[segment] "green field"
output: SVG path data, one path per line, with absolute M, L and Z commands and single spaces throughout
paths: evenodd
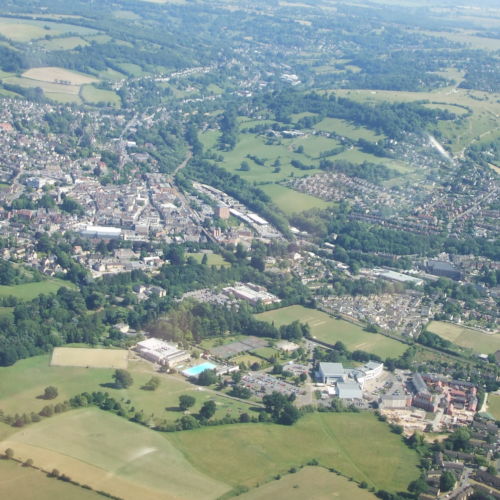
M 208 267 L 213 265 L 219 267 L 229 267 L 230 265 L 220 254 L 206 254 L 208 262 L 207 263 Z M 200 264 L 205 254 L 200 252 L 201 253 L 187 253 L 185 257 L 193 257 Z
M 500 395 L 498 394 L 490 393 L 488 394 L 487 405 L 487 412 L 493 416 L 496 420 L 500 420 Z
M 60 288 L 65 287 L 73 289 L 74 285 L 70 282 L 58 279 L 51 279 L 38 282 L 16 285 L 0 285 L 0 297 L 11 295 L 23 300 L 30 300 L 41 294 L 53 293 L 57 292 Z
M 491 354 L 500 349 L 500 334 L 487 334 L 465 327 L 445 322 L 433 321 L 428 325 L 427 330 L 438 335 L 443 338 L 459 346 L 472 350 L 477 353 Z
M 243 495 L 238 497 L 242 500 L 273 500 L 277 499 L 298 500 L 304 500 L 305 498 L 317 500 L 330 500 L 334 498 L 337 500 L 375 500 L 376 498 L 373 494 L 365 490 L 360 489 L 356 483 L 349 481 L 345 478 L 320 467 L 304 467 L 296 473 L 289 474 L 278 480 L 272 481 Z
M 43 40 L 38 43 L 46 50 L 71 50 L 77 47 L 90 45 L 87 41 L 80 37 L 69 36 L 69 37 L 60 38 L 56 38 L 49 40 Z
M 314 126 L 315 130 L 330 132 L 334 132 L 339 135 L 347 137 L 353 140 L 357 140 L 361 138 L 374 142 L 375 142 L 384 137 L 383 135 L 378 135 L 373 131 L 364 127 L 352 125 L 344 120 L 333 118 L 325 118 Z
M 188 432 L 169 434 L 168 438 L 198 470 L 229 484 L 253 486 L 291 468 L 315 459 L 323 466 L 336 468 L 343 474 L 376 487 L 393 491 L 405 490 L 410 482 L 418 476 L 418 456 L 402 443 L 401 437 L 390 432 L 386 424 L 378 421 L 371 413 L 343 414 L 316 413 L 306 415 L 291 427 L 269 424 L 235 425 L 224 427 L 210 427 Z
M 13 435 L 0 444 L 2 448 L 12 447 L 16 456 L 24 459 L 31 457 L 37 465 L 49 470 L 55 468 L 81 483 L 90 485 L 126 499 L 167 499 L 182 498 L 197 500 L 216 498 L 229 489 L 226 485 L 197 470 L 187 461 L 182 452 L 160 434 L 109 413 L 92 408 L 73 411 L 46 419 Z
M 361 327 L 347 321 L 335 319 L 320 311 L 299 306 L 292 306 L 267 312 L 256 315 L 258 319 L 273 322 L 277 327 L 297 320 L 303 323 L 308 323 L 313 337 L 333 345 L 338 341 L 343 342 L 350 351 L 361 350 L 383 357 L 398 357 L 406 351 L 407 347 L 402 343 L 379 334 L 365 332 Z
M 0 460 L 0 496 L 5 499 L 26 500 L 32 500 L 36 491 L 36 500 L 55 500 L 60 499 L 83 500 L 102 500 L 102 496 L 96 493 L 68 483 L 47 477 L 45 473 L 39 471 L 29 467 L 25 467 L 13 461 Z
M 159 374 L 154 372 L 151 364 L 141 361 L 129 361 L 129 370 L 134 380 L 134 384 L 129 389 L 119 390 L 109 386 L 112 381 L 113 369 L 103 368 L 49 367 L 50 355 L 43 355 L 19 361 L 12 366 L 0 368 L 0 408 L 8 414 L 22 413 L 34 411 L 39 412 L 48 402 L 38 398 L 47 386 L 53 385 L 58 388 L 59 396 L 50 402 L 54 405 L 82 392 L 105 391 L 117 399 L 130 399 L 134 407 L 143 411 L 154 420 L 167 419 L 170 423 L 183 415 L 177 408 L 179 395 L 188 393 L 196 398 L 196 404 L 191 410 L 196 413 L 204 402 L 213 398 L 217 404 L 217 417 L 228 415 L 238 416 L 241 412 L 249 412 L 250 405 L 217 395 L 213 391 L 203 390 L 185 381 L 184 377 Z M 156 391 L 148 391 L 140 388 L 154 375 L 160 376 L 161 382 Z
M 84 101 L 91 103 L 107 103 L 113 106 L 119 106 L 121 103 L 120 97 L 113 90 L 99 89 L 92 85 L 84 85 L 81 89 L 80 94 Z
M 325 201 L 310 195 L 299 192 L 278 184 L 266 184 L 258 187 L 263 191 L 272 199 L 273 203 L 287 215 L 308 210 L 314 208 L 324 209 L 332 205 Z

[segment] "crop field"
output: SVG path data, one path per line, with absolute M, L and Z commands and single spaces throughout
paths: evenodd
M 92 85 L 84 85 L 81 89 L 81 96 L 86 102 L 95 103 L 99 103 L 101 102 L 108 103 L 114 106 L 119 106 L 121 103 L 120 97 L 112 90 L 100 89 Z
M 318 413 L 306 415 L 291 427 L 270 424 L 234 425 L 226 427 L 209 427 L 193 431 L 170 434 L 166 436 L 197 469 L 224 482 L 234 485 L 242 484 L 250 487 L 311 460 L 316 459 L 322 466 L 335 468 L 343 474 L 376 487 L 393 491 L 407 489 L 408 483 L 419 476 L 417 467 L 418 459 L 417 454 L 405 446 L 400 437 L 390 432 L 386 424 L 380 422 L 370 413 L 349 414 Z
M 7 499 L 24 500 L 32 500 L 35 492 L 37 500 L 51 500 L 60 499 L 83 500 L 99 500 L 103 498 L 99 494 L 68 483 L 47 477 L 45 473 L 29 467 L 24 467 L 16 462 L 4 460 L 0 460 L 0 497 Z
M 299 306 L 291 306 L 255 315 L 258 319 L 274 323 L 277 327 L 297 320 L 303 323 L 308 323 L 311 329 L 311 333 L 314 338 L 333 345 L 338 341 L 343 342 L 350 351 L 361 350 L 383 357 L 398 357 L 406 351 L 407 347 L 402 343 L 379 334 L 368 333 L 359 326 L 346 321 L 333 318 L 320 311 Z
M 228 490 L 226 485 L 197 470 L 188 462 L 180 451 L 160 434 L 111 414 L 93 408 L 73 411 L 44 420 L 13 435 L 0 444 L 3 449 L 10 447 L 18 457 L 25 459 L 31 457 L 37 465 L 49 471 L 55 468 L 77 481 L 108 492 L 125 499 L 166 500 L 185 498 L 196 500 L 216 498 Z
M 479 353 L 484 353 L 488 354 L 500 349 L 500 334 L 487 334 L 465 327 L 449 323 L 437 321 L 432 321 L 427 328 L 430 332 L 434 333 L 447 340 L 461 347 L 467 348 Z
M 207 265 L 210 266 L 214 265 L 218 267 L 229 267 L 230 265 L 220 254 L 207 254 Z M 193 257 L 200 264 L 205 254 L 200 252 L 201 253 L 187 253 L 185 257 Z
M 333 498 L 337 500 L 375 500 L 376 498 L 373 493 L 359 488 L 356 483 L 350 482 L 345 478 L 320 467 L 312 467 L 306 466 L 294 474 L 289 474 L 278 480 L 272 481 L 239 497 L 242 500 L 273 500 L 277 499 L 298 500 L 302 500 L 306 498 L 317 500 L 330 500 Z
M 40 87 L 49 98 L 53 95 L 69 95 L 78 98 L 78 94 L 81 86 L 75 85 L 70 85 L 60 84 L 31 79 L 32 78 L 12 77 L 4 78 L 4 82 L 23 87 L 33 88 Z
M 133 385 L 127 389 L 118 390 L 112 385 L 114 369 L 50 366 L 50 355 L 43 355 L 19 361 L 12 366 L 0 368 L 0 408 L 8 414 L 22 413 L 34 411 L 39 412 L 48 402 L 40 398 L 46 386 L 52 385 L 58 388 L 59 396 L 49 403 L 56 404 L 83 392 L 105 391 L 118 400 L 122 398 L 130 399 L 135 408 L 144 410 L 145 415 L 152 415 L 152 420 L 165 418 L 171 422 L 183 415 L 178 408 L 178 399 L 181 394 L 188 394 L 193 396 L 197 402 L 191 410 L 195 414 L 206 400 L 214 399 L 217 405 L 217 417 L 221 418 L 226 415 L 238 416 L 241 412 L 251 412 L 252 403 L 243 403 L 218 395 L 211 390 L 193 386 L 182 377 L 155 373 L 151 364 L 144 361 L 130 360 L 128 368 L 134 380 Z M 156 391 L 143 390 L 142 388 L 154 374 L 162 380 Z M 258 358 L 254 358 L 258 361 L 263 362 Z
M 108 349 L 76 348 L 69 347 L 58 347 L 53 350 L 50 366 L 64 366 L 77 367 L 126 369 L 128 366 L 128 350 Z
M 58 279 L 51 279 L 38 282 L 28 283 L 16 285 L 0 285 L 0 297 L 12 295 L 21 300 L 30 300 L 43 293 L 44 294 L 53 293 L 57 292 L 60 288 L 65 287 L 73 289 L 74 285 L 70 282 Z
M 275 205 L 288 215 L 308 210 L 314 208 L 324 209 L 332 205 L 332 204 L 310 195 L 296 191 L 287 187 L 277 184 L 266 184 L 258 187 L 270 197 Z
M 90 75 L 86 75 L 58 67 L 39 67 L 37 68 L 32 68 L 24 72 L 22 75 L 25 78 L 52 83 L 68 82 L 68 84 L 77 86 L 85 84 L 89 84 L 98 81 Z

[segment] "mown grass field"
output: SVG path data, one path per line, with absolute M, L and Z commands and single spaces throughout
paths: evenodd
M 383 135 L 378 135 L 373 131 L 365 127 L 360 126 L 356 126 L 344 120 L 333 118 L 325 118 L 314 126 L 315 129 L 321 131 L 332 132 L 349 138 L 353 140 L 357 140 L 361 138 L 374 142 L 375 142 L 384 137 Z
M 308 323 L 311 329 L 312 336 L 322 341 L 333 345 L 338 341 L 343 342 L 350 351 L 361 350 L 383 357 L 398 357 L 406 351 L 407 347 L 402 343 L 379 334 L 375 334 L 364 331 L 361 327 L 346 321 L 333 318 L 320 311 L 299 306 L 292 306 L 257 314 L 258 319 L 274 323 L 277 327 L 297 320 L 303 323 Z
M 48 478 L 46 474 L 33 468 L 25 467 L 13 461 L 0 460 L 0 497 L 4 499 L 27 500 L 32 500 L 35 495 L 37 500 L 56 500 L 60 499 L 83 500 L 101 500 L 103 497 L 96 493 L 68 483 L 51 478 Z
M 252 403 L 241 403 L 225 397 L 216 395 L 213 391 L 199 388 L 185 381 L 184 377 L 161 374 L 153 371 L 152 365 L 144 361 L 130 360 L 128 368 L 134 380 L 134 384 L 127 389 L 118 390 L 112 386 L 114 369 L 106 368 L 50 367 L 50 355 L 43 355 L 19 361 L 13 366 L 0 368 L 0 408 L 8 414 L 38 412 L 47 404 L 56 404 L 83 392 L 105 391 L 118 400 L 122 399 L 129 400 L 137 410 L 141 410 L 154 421 L 164 419 L 172 422 L 183 415 L 178 408 L 178 397 L 183 394 L 190 394 L 197 400 L 191 412 L 196 413 L 204 402 L 213 398 L 217 405 L 217 417 L 221 418 L 226 415 L 238 416 L 243 412 L 251 412 Z M 59 396 L 50 402 L 39 398 L 49 384 L 58 387 Z M 141 389 L 154 374 L 162 380 L 156 392 Z
M 212 266 L 213 265 L 219 267 L 229 267 L 230 265 L 221 255 L 217 254 L 207 254 L 207 266 Z M 200 264 L 205 254 L 201 252 L 199 253 L 187 253 L 185 257 L 193 257 Z
M 330 500 L 333 498 L 337 500 L 376 500 L 375 496 L 366 490 L 360 489 L 356 483 L 349 481 L 345 478 L 320 467 L 307 467 L 301 469 L 296 473 L 289 474 L 278 480 L 272 481 L 243 495 L 239 497 L 242 500 L 273 500 L 277 499 L 298 500 L 304 500 L 305 498 L 317 500 Z
M 50 364 L 53 366 L 60 366 L 102 368 L 115 368 L 126 369 L 128 365 L 128 351 L 117 349 L 100 349 L 84 348 L 62 347 L 58 347 L 53 350 Z
M 47 470 L 55 468 L 77 481 L 108 492 L 125 499 L 170 500 L 181 498 L 196 500 L 216 498 L 228 490 L 228 486 L 195 469 L 186 459 L 182 452 L 160 434 L 111 414 L 93 408 L 73 411 L 46 419 L 39 423 L 25 428 L 1 443 L 2 448 L 10 447 L 14 450 L 15 456 L 24 459 L 31 457 L 35 463 Z
M 73 289 L 74 285 L 70 282 L 58 279 L 50 279 L 39 282 L 35 282 L 17 285 L 0 285 L 0 297 L 11 295 L 23 300 L 30 300 L 41 294 L 53 293 L 57 292 L 60 288 L 65 287 Z
M 465 327 L 445 322 L 433 321 L 428 325 L 427 330 L 438 335 L 443 338 L 459 346 L 472 350 L 477 353 L 484 353 L 488 354 L 500 349 L 500 334 L 487 334 Z
M 27 88 L 33 88 L 40 87 L 48 97 L 57 100 L 54 96 L 65 95 L 73 96 L 77 99 L 80 88 L 80 85 L 66 85 L 57 83 L 53 83 L 29 78 L 19 77 L 8 77 L 3 79 L 6 83 L 16 85 Z
M 56 67 L 40 67 L 36 68 L 32 68 L 24 72 L 22 75 L 25 78 L 52 83 L 57 83 L 63 81 L 68 82 L 72 85 L 78 85 L 89 84 L 97 81 L 94 77 L 62 68 Z
M 409 482 L 418 477 L 418 456 L 402 442 L 401 437 L 390 432 L 386 424 L 379 422 L 371 413 L 347 414 L 316 413 L 304 416 L 292 427 L 269 424 L 235 425 L 224 427 L 211 427 L 193 431 L 170 434 L 164 436 L 176 446 L 197 469 L 232 485 L 242 484 L 250 487 L 272 478 L 278 473 L 284 473 L 291 468 L 315 459 L 323 466 L 336 468 L 343 474 L 382 489 L 394 491 L 406 489 Z
M 275 205 L 288 215 L 308 210 L 314 208 L 324 209 L 332 205 L 332 204 L 310 195 L 299 192 L 278 184 L 266 184 L 258 187 L 270 197 Z
M 498 394 L 490 393 L 489 395 L 488 393 L 487 406 L 488 410 L 487 408 L 488 413 L 492 415 L 496 420 L 500 420 L 500 395 Z

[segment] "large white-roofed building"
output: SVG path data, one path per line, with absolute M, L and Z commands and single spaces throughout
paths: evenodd
M 148 360 L 165 366 L 172 367 L 190 359 L 190 354 L 187 352 L 178 348 L 177 345 L 169 343 L 157 338 L 150 338 L 140 342 L 135 346 L 134 350 L 136 350 L 140 356 Z

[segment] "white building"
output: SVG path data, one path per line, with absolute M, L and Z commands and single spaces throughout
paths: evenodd
M 175 366 L 180 363 L 189 359 L 190 355 L 188 352 L 181 350 L 175 345 L 156 338 L 150 338 L 138 343 L 134 348 L 140 356 L 152 362 L 171 367 Z
M 122 231 L 120 228 L 112 227 L 87 225 L 85 229 L 80 230 L 80 234 L 87 237 L 94 238 L 113 239 L 117 239 L 121 237 Z

